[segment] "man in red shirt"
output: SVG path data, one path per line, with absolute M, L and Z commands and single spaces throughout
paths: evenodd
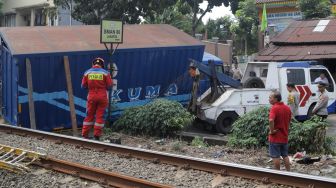
M 269 97 L 269 101 L 272 106 L 270 110 L 269 117 L 269 153 L 273 160 L 275 169 L 280 170 L 280 155 L 284 159 L 286 170 L 290 172 L 290 164 L 288 156 L 288 132 L 291 119 L 291 109 L 282 102 L 281 103 L 282 98 L 280 92 L 274 91 Z
M 85 72 L 82 81 L 82 88 L 88 89 L 87 106 L 87 116 L 84 120 L 83 124 L 82 135 L 84 138 L 88 138 L 89 131 L 94 124 L 94 138 L 98 141 L 101 136 L 105 121 L 104 118 L 105 111 L 108 105 L 108 100 L 107 91 L 112 85 L 112 81 L 111 76 L 108 71 L 104 70 L 104 60 L 101 58 L 95 58 L 92 63 L 93 67 Z

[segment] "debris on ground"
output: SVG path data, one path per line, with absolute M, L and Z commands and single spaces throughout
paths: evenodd
M 296 161 L 297 163 L 302 164 L 312 164 L 316 162 L 320 161 L 320 157 L 314 157 L 304 156 L 303 158 Z

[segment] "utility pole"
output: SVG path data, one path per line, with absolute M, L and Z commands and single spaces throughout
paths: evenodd
M 72 10 L 73 6 L 72 8 L 73 4 L 72 6 L 72 0 L 70 0 L 70 20 L 69 25 L 72 26 Z
M 110 20 L 102 19 L 101 22 L 100 39 L 100 43 L 104 44 L 109 55 L 110 59 L 110 67 L 109 72 L 110 70 L 110 75 L 113 76 L 113 59 L 112 57 L 117 48 L 118 48 L 119 44 L 123 43 L 123 23 L 121 20 L 115 21 L 117 20 Z M 108 127 L 111 128 L 110 126 L 112 110 L 111 111 L 112 97 L 112 87 L 108 92 L 109 105 L 108 106 L 108 118 L 107 116 Z M 114 49 L 113 44 L 117 44 L 117 45 Z M 116 34 L 109 34 L 113 32 Z M 109 49 L 108 44 L 110 44 L 110 48 Z M 106 32 L 106 31 L 110 31 L 111 32 Z

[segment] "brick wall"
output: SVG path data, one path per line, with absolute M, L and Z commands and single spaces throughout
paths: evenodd
M 225 64 L 231 64 L 231 48 L 229 44 L 217 43 L 206 41 L 201 41 L 204 43 L 205 47 L 205 51 L 214 55 L 222 59 Z M 217 51 L 216 48 L 216 44 L 217 46 Z

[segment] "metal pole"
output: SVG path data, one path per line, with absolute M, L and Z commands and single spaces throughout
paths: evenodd
M 109 123 L 108 122 L 109 127 L 111 127 L 110 123 L 111 119 L 111 108 L 112 100 L 111 102 L 112 93 L 112 89 L 113 85 L 110 89 L 109 87 L 108 95 L 109 99 L 108 97 L 109 101 L 108 108 L 108 121 Z M 110 55 L 110 69 L 109 71 L 112 78 L 113 69 L 112 71 L 113 67 L 113 57 L 112 59 L 113 51 L 113 43 L 111 43 L 110 46 L 109 57 Z
M 228 63 L 230 71 L 232 68 L 232 64 L 233 60 L 232 56 L 233 58 L 233 48 L 232 50 L 233 46 L 233 41 L 231 40 L 227 40 L 227 43 L 229 47 L 229 63 Z

